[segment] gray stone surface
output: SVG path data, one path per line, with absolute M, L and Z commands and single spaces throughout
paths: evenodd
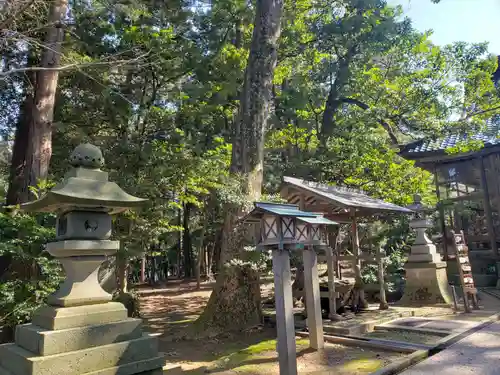
M 21 325 L 16 327 L 15 341 L 17 345 L 38 355 L 46 356 L 89 348 L 104 345 L 135 339 L 142 337 L 142 320 L 130 318 L 119 322 L 79 327 L 61 330 L 48 330 L 32 324 Z
M 107 370 L 111 368 L 129 366 L 134 370 L 126 373 L 131 374 L 162 367 L 163 363 L 159 366 L 155 364 L 150 367 L 135 368 L 137 364 L 158 357 L 158 342 L 156 337 L 145 336 L 138 339 L 81 350 L 48 356 L 36 356 L 32 353 L 14 344 L 8 344 L 0 345 L 0 361 L 3 367 L 14 375 L 80 375 L 89 373 L 102 374 L 115 374 Z
M 35 312 L 32 320 L 33 324 L 47 329 L 56 330 L 78 327 L 86 326 L 94 324 L 102 324 L 121 321 L 127 319 L 127 311 L 123 304 L 118 302 L 110 302 L 108 303 L 84 306 L 80 306 L 64 308 L 60 307 L 46 306 L 39 309 Z
M 403 375 L 430 375 L 434 374 L 445 375 L 496 375 L 500 373 L 499 363 L 500 357 L 500 322 L 496 322 L 483 329 L 465 338 L 446 349 L 401 373 Z

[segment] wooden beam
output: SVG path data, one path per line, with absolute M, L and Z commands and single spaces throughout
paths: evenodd
M 329 318 L 333 320 L 337 317 L 337 309 L 336 302 L 337 294 L 335 288 L 335 261 L 333 252 L 333 248 L 336 242 L 336 236 L 330 231 L 328 238 L 328 246 L 326 250 L 327 265 L 328 281 L 329 303 Z
M 381 310 L 385 310 L 389 308 L 386 297 L 385 285 L 384 270 L 384 260 L 381 246 L 377 245 L 377 253 L 378 273 L 378 277 L 380 288 L 380 297 L 379 295 L 380 300 L 379 309 Z
M 443 246 L 444 258 L 445 262 L 448 258 L 448 253 L 447 244 L 446 237 L 447 239 L 446 230 L 445 217 L 444 208 L 440 203 L 438 207 L 439 215 L 439 221 L 440 223 L 443 241 L 442 242 Z M 441 200 L 441 198 L 439 186 L 439 174 L 436 167 L 435 169 L 434 167 L 434 174 L 436 190 L 436 194 L 439 203 Z
M 351 223 L 352 221 L 350 214 L 324 214 L 325 218 L 341 223 Z
M 496 240 L 496 236 L 493 223 L 492 212 L 489 194 L 487 179 L 483 157 L 480 157 L 479 159 L 481 174 L 481 185 L 483 192 L 483 206 L 485 213 L 487 223 L 488 231 L 488 235 L 490 242 L 492 250 L 495 254 L 495 258 L 498 262 L 499 258 L 498 253 L 498 249 Z
M 352 241 L 354 260 L 354 272 L 356 280 L 356 284 L 362 284 L 361 271 L 360 257 L 359 240 L 359 235 L 356 217 L 356 213 L 355 209 L 351 209 L 351 221 L 352 219 L 351 230 Z

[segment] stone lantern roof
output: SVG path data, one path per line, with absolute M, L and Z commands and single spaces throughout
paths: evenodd
M 148 200 L 129 195 L 115 183 L 108 180 L 108 173 L 100 170 L 104 163 L 104 159 L 101 150 L 96 146 L 89 144 L 81 144 L 75 148 L 70 157 L 70 163 L 73 167 L 66 174 L 63 180 L 39 199 L 21 205 L 21 209 L 28 212 L 61 212 L 79 209 L 87 209 L 115 214 L 140 206 Z

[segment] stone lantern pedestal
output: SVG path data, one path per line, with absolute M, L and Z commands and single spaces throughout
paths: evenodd
M 119 248 L 119 241 L 111 241 L 111 215 L 139 205 L 145 201 L 126 193 L 114 183 L 108 181 L 108 174 L 98 169 L 103 163 L 102 153 L 95 146 L 82 145 L 77 147 L 71 157 L 71 162 L 74 168 L 68 172 L 63 182 L 57 185 L 39 200 L 27 204 L 22 207 L 27 211 L 56 212 L 58 216 L 57 225 L 57 242 L 47 244 L 47 251 L 61 261 L 67 276 L 57 292 L 48 298 L 48 304 L 35 312 L 31 324 L 16 326 L 15 343 L 0 345 L 0 375 L 101 375 L 162 374 L 164 359 L 158 352 L 157 338 L 142 333 L 142 319 L 128 318 L 126 309 L 123 304 L 111 301 L 113 297 L 103 290 L 98 281 L 98 269 L 107 256 L 114 254 Z
M 405 265 L 406 275 L 406 283 L 403 297 L 399 303 L 403 305 L 418 306 L 418 305 L 449 304 L 453 302 L 450 294 L 446 269 L 446 262 L 441 261 L 441 257 L 437 252 L 435 246 L 425 233 L 426 229 L 432 226 L 431 222 L 421 215 L 417 215 L 415 219 L 410 222 L 410 227 L 416 231 L 416 238 L 414 243 L 411 248 L 411 252 Z M 416 198 L 417 211 L 422 211 L 422 209 L 418 210 L 420 202 Z

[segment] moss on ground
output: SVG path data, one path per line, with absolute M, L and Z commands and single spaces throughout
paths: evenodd
M 267 354 L 271 352 L 275 353 L 277 341 L 275 338 L 270 340 L 266 340 L 221 357 L 216 360 L 214 367 L 220 370 L 231 369 L 238 367 L 238 371 L 250 370 L 251 368 L 255 369 L 256 364 L 248 364 L 249 361 L 259 361 L 260 359 L 269 358 Z M 309 339 L 300 339 L 296 340 L 297 350 L 306 349 L 309 345 Z

